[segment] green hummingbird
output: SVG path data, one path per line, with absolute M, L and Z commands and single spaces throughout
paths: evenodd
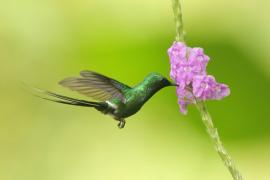
M 83 100 L 72 98 L 47 91 L 36 89 L 42 94 L 41 98 L 55 102 L 60 103 L 71 105 L 88 107 L 92 107 L 106 115 L 111 115 L 115 120 L 119 121 L 118 126 L 121 130 L 125 125 L 125 118 L 126 118 L 137 113 L 146 102 L 157 92 L 163 88 L 169 86 L 177 86 L 176 84 L 171 82 L 165 77 L 158 73 L 152 73 L 145 77 L 145 79 L 137 85 L 133 87 L 124 84 L 116 80 L 103 75 L 93 71 L 84 70 L 80 72 L 80 77 L 73 77 L 67 78 L 59 82 L 59 84 L 71 90 L 87 96 L 97 100 L 97 102 Z

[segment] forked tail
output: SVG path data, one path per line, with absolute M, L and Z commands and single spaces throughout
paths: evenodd
M 102 111 L 108 108 L 108 104 L 104 102 L 94 102 L 83 100 L 72 98 L 54 93 L 49 91 L 44 90 L 36 88 L 30 88 L 32 89 L 31 92 L 36 96 L 40 98 L 54 102 L 71 105 L 78 106 L 89 107 L 93 107 L 100 111 Z

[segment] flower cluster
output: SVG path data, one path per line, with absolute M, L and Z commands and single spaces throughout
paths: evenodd
M 187 104 L 194 104 L 196 99 L 203 100 L 219 100 L 230 94 L 230 90 L 228 86 L 224 84 L 217 83 L 214 77 L 206 73 L 206 67 L 210 59 L 204 52 L 202 48 L 191 48 L 187 46 L 181 42 L 174 42 L 172 46 L 168 50 L 171 66 L 170 77 L 178 84 L 177 88 L 178 102 L 180 107 L 180 111 L 184 114 L 188 113 L 187 112 Z

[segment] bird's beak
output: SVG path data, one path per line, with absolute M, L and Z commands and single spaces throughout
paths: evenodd
M 171 82 L 171 86 L 177 86 L 179 85 L 173 82 Z

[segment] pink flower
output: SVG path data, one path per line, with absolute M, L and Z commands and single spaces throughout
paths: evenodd
M 194 62 L 195 62 L 201 66 L 201 68 L 205 70 L 208 63 L 210 59 L 206 54 L 205 56 L 203 49 L 201 48 L 191 48 L 190 52 L 189 53 L 189 61 Z
M 224 84 L 217 84 L 217 87 L 216 85 L 215 90 L 213 95 L 213 99 L 220 100 L 224 98 L 225 97 L 230 95 L 230 87 L 229 89 L 228 85 Z
M 187 112 L 187 104 L 194 104 L 196 99 L 203 100 L 219 100 L 229 95 L 230 94 L 230 90 L 228 86 L 224 84 L 217 83 L 214 77 L 210 75 L 207 75 L 206 68 L 208 63 L 210 59 L 204 52 L 202 48 L 193 48 L 187 47 L 185 43 L 179 42 L 174 42 L 172 46 L 168 50 L 170 60 L 171 68 L 170 72 L 170 76 L 178 85 L 177 89 L 178 101 L 180 107 L 180 111 L 184 114 L 188 113 Z
M 214 77 L 210 75 L 205 75 L 201 76 L 195 76 L 192 83 L 193 91 L 194 96 L 202 100 L 213 99 L 217 99 L 217 100 L 221 99 L 230 94 L 230 90 L 227 85 L 217 83 Z
M 182 88 L 178 86 L 177 89 L 178 103 L 180 108 L 180 112 L 184 114 L 187 114 L 187 105 L 190 104 L 194 104 L 195 102 L 194 96 L 193 95 L 190 91 L 186 89 L 182 89 Z
M 203 50 L 200 48 L 191 48 L 187 47 L 184 43 L 178 42 L 174 42 L 174 43 L 170 49 L 169 47 L 168 53 L 170 58 L 171 68 L 170 74 L 171 78 L 175 80 L 181 87 L 188 85 L 192 82 L 194 76 L 197 75 L 201 75 L 206 74 L 205 70 L 207 64 L 209 60 L 209 57 L 203 54 Z
M 175 80 L 181 84 L 184 84 L 185 86 L 190 85 L 192 81 L 194 76 L 198 75 L 202 75 L 206 73 L 204 69 L 202 69 L 201 64 L 196 61 L 191 61 L 187 60 L 179 64 L 178 69 L 176 71 L 176 76 Z

